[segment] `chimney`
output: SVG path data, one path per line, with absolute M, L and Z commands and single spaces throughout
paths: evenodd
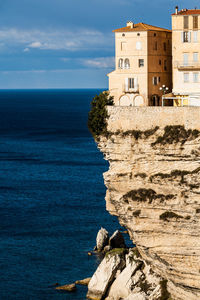
M 134 28 L 134 23 L 132 21 L 128 21 L 127 23 L 127 27 Z
M 175 9 L 175 13 L 177 16 L 178 12 L 178 6 L 176 6 Z

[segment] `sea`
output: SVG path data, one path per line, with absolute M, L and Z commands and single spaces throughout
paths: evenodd
M 109 168 L 108 164 L 103 158 L 87 128 L 87 120 L 92 98 L 102 90 L 0 90 L 0 97 L 0 296 L 0 300 L 47 299 L 86 300 L 87 287 L 77 285 L 77 291 L 73 293 L 62 293 L 55 290 L 54 284 L 64 285 L 91 276 L 100 262 L 100 258 L 96 255 L 88 256 L 88 252 L 94 248 L 95 244 L 96 234 L 101 227 L 105 227 L 111 234 L 120 227 L 118 220 L 107 212 L 105 206 L 105 188 L 102 174 Z

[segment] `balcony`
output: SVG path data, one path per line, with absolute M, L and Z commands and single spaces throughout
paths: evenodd
M 193 61 L 183 62 L 185 61 L 180 62 L 182 61 L 177 61 L 175 62 L 174 63 L 174 67 L 180 70 L 200 70 L 200 63 L 198 60 L 197 62 Z
M 128 87 L 125 85 L 123 85 L 123 93 L 139 93 L 139 85 L 137 85 L 133 87 Z

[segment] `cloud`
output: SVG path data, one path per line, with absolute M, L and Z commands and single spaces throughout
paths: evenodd
M 42 46 L 41 42 L 33 42 L 27 46 L 30 48 L 41 48 Z
M 114 70 L 115 58 L 113 57 L 97 57 L 99 58 L 87 59 L 82 59 L 81 61 L 82 65 L 89 67 L 96 68 L 113 68 Z
M 0 30 L 0 40 L 7 48 L 15 50 L 22 47 L 27 52 L 30 48 L 34 49 L 47 50 L 66 50 L 70 51 L 89 50 L 104 48 L 112 48 L 114 39 L 112 37 L 112 33 L 104 34 L 103 32 L 90 29 L 79 28 L 71 30 L 24 30 L 16 28 L 4 28 Z

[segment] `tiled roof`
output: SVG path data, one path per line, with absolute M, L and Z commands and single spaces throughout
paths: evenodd
M 132 28 L 128 26 L 129 27 L 118 28 L 120 29 L 113 30 L 113 32 L 126 32 L 143 31 L 164 31 L 171 32 L 171 30 L 166 29 L 150 25 L 142 23 L 138 23 L 133 25 L 135 26 Z
M 194 9 L 190 10 L 184 10 L 178 11 L 177 15 L 200 15 L 200 9 Z M 171 14 L 174 15 L 176 15 L 176 13 Z

